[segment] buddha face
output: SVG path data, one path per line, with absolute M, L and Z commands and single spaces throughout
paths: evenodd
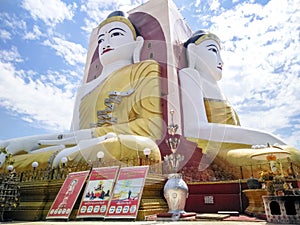
M 133 53 L 135 45 L 134 35 L 132 31 L 125 23 L 117 21 L 112 22 L 108 23 L 103 26 L 99 29 L 98 36 L 98 47 L 99 57 L 102 64 L 104 66 L 110 63 L 115 62 L 119 60 L 124 60 L 128 61 L 132 60 Z
M 211 74 L 216 81 L 220 80 L 222 77 L 222 70 L 223 62 L 221 58 L 219 45 L 213 40 L 205 40 L 199 44 L 194 47 L 194 52 L 196 59 L 196 69 L 199 71 L 209 74 Z

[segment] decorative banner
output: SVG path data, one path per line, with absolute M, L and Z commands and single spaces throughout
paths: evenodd
M 70 215 L 76 201 L 86 180 L 89 173 L 89 171 L 83 171 L 79 172 L 69 173 L 63 184 L 54 201 L 50 209 L 46 218 L 47 219 L 68 219 Z
M 149 166 L 139 166 L 137 167 L 124 167 L 120 168 L 119 174 L 116 183 L 107 213 L 105 218 L 133 218 L 135 219 L 137 215 L 141 197 L 143 192 L 144 185 L 148 170 Z
M 119 167 L 105 167 L 101 168 L 93 168 L 91 172 L 89 180 L 85 189 L 79 209 L 77 214 L 77 218 L 96 217 L 104 218 L 108 208 L 109 203 L 111 199 L 111 193 L 113 193 L 113 189 L 119 169 Z

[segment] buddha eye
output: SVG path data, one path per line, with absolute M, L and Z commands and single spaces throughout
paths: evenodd
M 124 36 L 124 34 L 120 32 L 113 32 L 111 35 L 111 37 L 118 36 Z
M 98 44 L 102 43 L 104 40 L 105 39 L 100 38 L 102 39 L 98 39 Z
M 218 52 L 218 50 L 216 48 L 213 47 L 208 49 L 209 51 L 213 51 L 216 55 Z

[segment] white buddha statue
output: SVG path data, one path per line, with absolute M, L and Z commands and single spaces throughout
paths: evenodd
M 278 138 L 270 134 L 260 131 L 242 127 L 241 126 L 237 115 L 222 92 L 217 82 L 222 78 L 222 70 L 223 62 L 220 53 L 220 42 L 218 37 L 211 33 L 204 31 L 197 31 L 185 44 L 187 53 L 188 67 L 179 71 L 179 75 L 182 94 L 182 103 L 184 119 L 184 136 L 188 137 L 205 139 L 215 141 L 233 142 L 252 145 L 262 142 L 279 143 L 283 144 L 284 142 Z M 255 139 L 250 138 L 254 135 Z
M 240 126 L 240 122 L 236 113 L 230 105 L 219 86 L 218 82 L 222 77 L 222 71 L 223 63 L 220 53 L 221 48 L 219 38 L 215 35 L 206 31 L 201 30 L 197 32 L 188 40 L 184 44 L 186 51 L 188 66 L 179 71 L 179 76 L 181 91 L 183 119 L 183 134 L 187 139 L 197 143 L 199 147 L 203 149 L 204 155 L 200 164 L 200 168 L 204 169 L 214 160 L 217 155 L 221 158 L 227 161 L 232 161 L 234 165 L 238 165 L 242 158 L 240 153 L 230 155 L 233 159 L 228 159 L 228 151 L 235 149 L 245 148 L 249 148 L 253 145 L 264 144 L 271 143 L 269 144 L 285 145 L 285 142 L 279 138 L 269 133 L 263 131 Z M 246 160 L 250 159 L 250 153 L 243 156 Z M 299 156 L 299 151 L 292 151 Z
M 160 160 L 161 156 L 156 141 L 161 139 L 162 133 L 162 116 L 160 98 L 160 68 L 157 62 L 150 60 L 139 62 L 139 56 L 143 43 L 143 38 L 139 36 L 133 24 L 119 10 L 110 14 L 98 27 L 98 40 L 99 58 L 103 68 L 101 74 L 91 82 L 82 84 L 77 93 L 73 118 L 74 131 L 59 135 L 47 135 L 8 140 L 0 143 L 0 147 L 4 148 L 14 155 L 24 151 L 32 154 L 23 154 L 20 161 L 17 156 L 15 166 L 25 167 L 37 157 L 41 161 L 47 161 L 51 154 L 55 154 L 52 167 L 58 166 L 62 158 L 67 157 L 69 161 L 90 160 L 95 160 L 98 151 L 104 152 L 104 159 L 111 160 L 121 160 L 125 158 L 144 158 L 143 149 L 148 148 L 152 149 L 149 157 L 155 160 Z M 29 161 L 25 166 L 25 160 Z

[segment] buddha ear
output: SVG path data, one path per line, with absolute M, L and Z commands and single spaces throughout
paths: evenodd
M 196 52 L 195 54 L 196 45 L 194 43 L 190 43 L 187 47 L 187 57 L 188 67 L 194 69 L 196 65 Z
M 140 56 L 141 52 L 144 42 L 144 40 L 142 36 L 137 36 L 136 40 L 136 44 L 133 54 L 133 63 L 137 63 L 140 62 Z

